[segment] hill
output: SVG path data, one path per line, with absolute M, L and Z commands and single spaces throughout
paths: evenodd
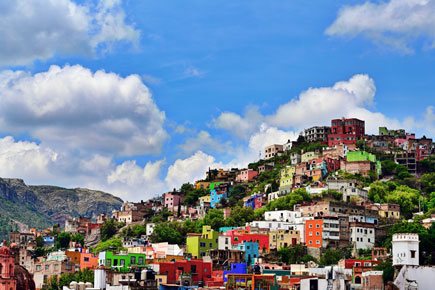
M 108 193 L 82 188 L 69 189 L 60 187 L 44 185 L 38 186 L 27 186 L 22 179 L 12 179 L 0 178 L 0 239 L 8 238 L 9 232 L 28 226 L 40 229 L 45 228 L 58 223 L 64 223 L 65 221 L 74 217 L 85 216 L 92 217 L 102 213 L 109 213 L 114 209 L 119 209 L 123 201 L 119 198 Z

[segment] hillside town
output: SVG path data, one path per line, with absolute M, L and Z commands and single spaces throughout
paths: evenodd
M 356 118 L 336 118 L 327 125 L 306 128 L 296 140 L 283 140 L 283 144 L 271 144 L 264 149 L 259 160 L 254 160 L 244 168 L 208 168 L 202 180 L 187 181 L 180 187 L 146 200 L 135 202 L 127 201 L 110 215 L 79 217 L 49 228 L 10 233 L 10 238 L 0 247 L 0 290 L 56 289 L 69 290 L 101 289 L 112 290 L 157 289 L 161 290 L 214 289 L 266 289 L 270 290 L 353 289 L 370 290 L 393 289 L 434 289 L 435 275 L 435 165 L 435 147 L 432 139 L 398 129 L 379 127 L 378 135 L 366 135 L 364 121 Z

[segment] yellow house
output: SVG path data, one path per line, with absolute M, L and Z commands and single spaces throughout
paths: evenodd
M 280 174 L 280 187 L 284 187 L 288 186 L 292 187 L 293 183 L 293 177 L 296 172 L 296 167 L 294 166 L 286 166 L 285 168 L 281 169 Z
M 195 189 L 208 189 L 210 182 L 206 181 L 196 181 L 195 184 Z
M 200 204 L 202 206 L 203 206 L 207 203 L 210 204 L 211 200 L 211 196 L 209 195 L 205 196 L 199 198 Z
M 299 244 L 300 242 L 300 231 L 296 230 L 280 230 L 276 231 L 273 231 L 269 232 L 269 248 L 272 249 L 278 249 L 278 250 L 283 247 L 289 247 L 292 245 Z
M 206 255 L 208 250 L 214 249 L 218 249 L 218 242 L 219 232 L 212 230 L 210 226 L 203 226 L 202 234 L 192 233 L 187 234 L 186 245 L 186 252 L 191 254 L 195 258 L 201 258 Z
M 313 159 L 316 159 L 322 157 L 322 154 L 318 152 L 314 152 L 310 151 L 311 152 L 307 152 L 303 154 L 302 154 L 301 158 L 301 162 L 304 163 L 309 161 Z

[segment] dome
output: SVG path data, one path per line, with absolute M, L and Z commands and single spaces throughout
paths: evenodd
M 16 264 L 14 270 L 14 274 L 16 281 L 16 290 L 35 290 L 35 284 L 33 279 L 31 275 L 25 268 L 21 266 Z
M 0 255 L 2 255 L 11 256 L 12 254 L 11 249 L 6 246 L 6 242 L 4 240 L 3 245 L 0 249 Z

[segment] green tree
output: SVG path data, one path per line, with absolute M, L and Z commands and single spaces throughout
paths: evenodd
M 322 255 L 320 260 L 320 264 L 325 266 L 330 265 L 337 264 L 340 259 L 342 259 L 343 256 L 341 251 L 339 250 L 337 250 L 327 249 Z
M 235 207 L 231 212 L 230 216 L 225 220 L 225 225 L 228 226 L 232 227 L 241 226 L 245 226 L 246 223 L 251 222 L 255 219 L 255 215 L 254 210 L 250 207 Z
M 245 197 L 245 193 L 246 191 L 245 187 L 241 185 L 237 185 L 230 189 L 228 196 L 229 200 L 228 199 L 230 207 L 234 207 L 238 201 L 243 199 Z
M 279 249 L 277 253 L 280 258 L 281 262 L 288 264 L 286 265 L 294 264 L 302 262 L 302 259 L 305 255 L 305 248 L 301 245 L 298 244 L 291 247 L 283 247 Z
M 36 246 L 42 248 L 44 245 L 44 240 L 42 236 L 37 236 L 35 240 L 36 242 Z
M 397 164 L 393 161 L 388 159 L 386 160 L 381 161 L 382 171 L 383 175 L 385 176 L 389 176 L 394 174 L 395 170 Z
M 422 175 L 421 180 L 420 179 L 422 191 L 428 194 L 432 192 L 435 192 L 435 172 L 430 172 L 432 173 L 429 173 Z
M 435 155 L 433 154 L 427 158 L 418 162 L 418 168 L 419 172 L 424 173 L 426 173 L 435 172 Z
M 79 233 L 77 233 L 71 236 L 71 241 L 78 243 L 83 247 L 85 246 L 85 240 L 84 236 Z
M 64 249 L 68 247 L 71 240 L 71 236 L 70 233 L 66 232 L 61 232 L 63 233 L 59 233 L 57 237 L 57 241 L 59 242 L 60 246 L 60 248 Z
M 122 242 L 120 238 L 112 238 L 105 241 L 100 242 L 95 249 L 95 252 L 99 253 L 100 252 L 109 250 L 114 251 L 119 251 L 123 249 L 123 247 Z
M 210 209 L 208 213 L 204 216 L 203 221 L 204 225 L 210 225 L 213 230 L 218 231 L 220 227 L 226 226 L 225 225 L 225 223 L 223 211 L 218 209 Z
M 109 239 L 115 235 L 117 231 L 117 227 L 115 224 L 115 220 L 112 218 L 104 221 L 104 222 L 100 229 L 101 237 L 102 241 L 105 241 Z
M 164 223 L 157 225 L 154 229 L 152 234 L 150 238 L 151 242 L 156 243 L 163 242 L 167 242 L 170 244 L 183 244 L 184 240 L 184 239 L 180 232 L 175 229 L 172 227 Z
M 385 197 L 386 202 L 399 204 L 401 213 L 405 218 L 412 218 L 412 213 L 418 205 L 419 200 L 421 197 L 418 190 L 412 189 L 405 185 L 400 185 L 393 191 L 388 193 Z
M 384 284 L 385 284 L 390 281 L 393 281 L 394 277 L 394 268 L 392 265 L 392 261 L 388 260 L 387 260 L 380 263 L 375 266 L 375 270 L 379 271 L 383 271 L 383 276 L 382 274 Z
M 185 193 L 186 193 L 190 192 L 194 190 L 194 188 L 193 184 L 189 183 L 185 183 L 181 186 L 180 191 L 180 192 Z

